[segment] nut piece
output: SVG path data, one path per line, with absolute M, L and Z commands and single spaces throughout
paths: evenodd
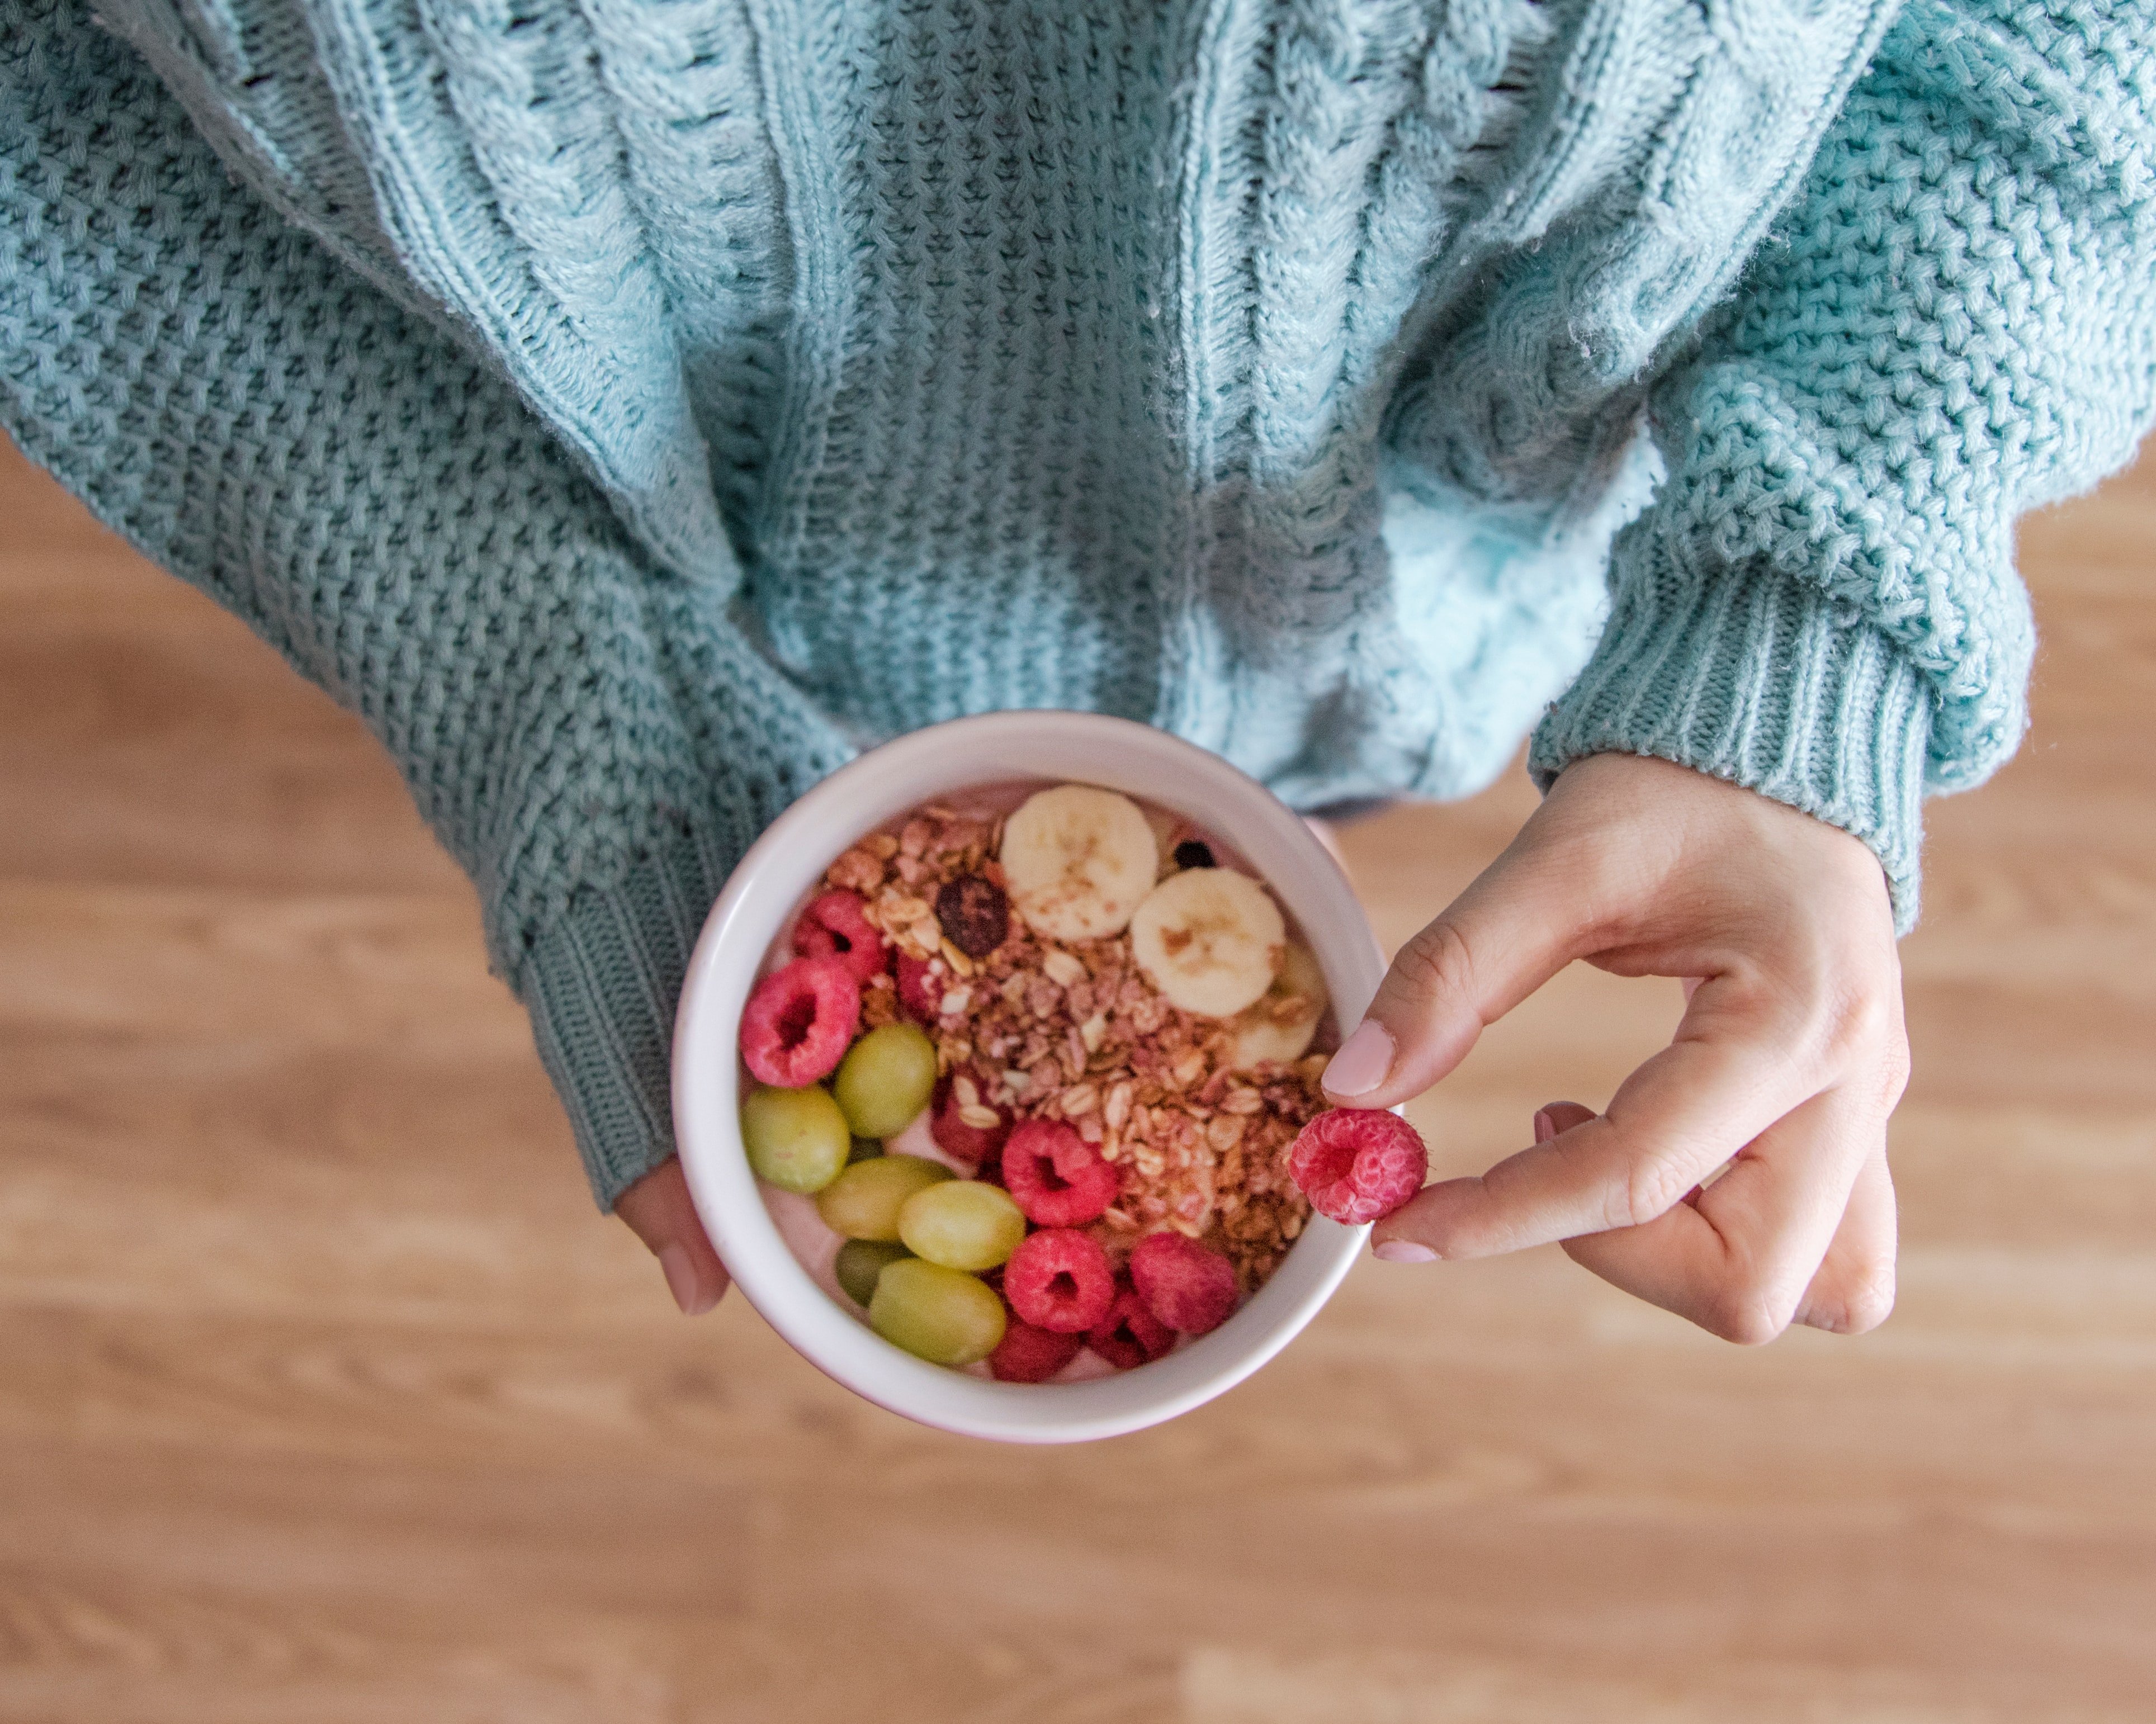
M 1004 942 L 1009 931 L 1009 906 L 1007 895 L 993 883 L 977 875 L 963 875 L 944 885 L 935 900 L 935 914 L 945 936 L 963 954 L 973 959 L 986 958 Z
M 1058 947 L 1050 947 L 1044 952 L 1040 962 L 1043 972 L 1060 987 L 1067 989 L 1074 984 L 1086 980 L 1088 973 L 1082 962 L 1070 953 Z

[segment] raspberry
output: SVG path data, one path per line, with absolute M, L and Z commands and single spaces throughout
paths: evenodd
M 1009 932 L 1009 907 L 1007 894 L 993 882 L 978 875 L 966 874 L 951 880 L 940 890 L 935 901 L 935 915 L 944 935 L 960 952 L 974 959 L 986 958 L 1004 942 Z
M 1402 1117 L 1385 1111 L 1337 1108 L 1322 1113 L 1303 1127 L 1292 1146 L 1289 1163 L 1291 1177 L 1319 1212 L 1340 1223 L 1360 1224 L 1375 1221 L 1404 1205 L 1420 1189 L 1428 1172 L 1427 1150 L 1418 1133 Z
M 942 991 L 927 962 L 901 951 L 896 956 L 896 991 L 899 1003 L 905 1013 L 924 1025 L 932 1025 L 940 1014 Z
M 808 905 L 794 928 L 793 949 L 802 957 L 841 957 L 856 978 L 864 983 L 886 969 L 891 952 L 879 932 L 865 918 L 863 898 L 850 891 L 834 890 L 824 893 Z
M 1099 1218 L 1117 1196 L 1120 1181 L 1116 1169 L 1067 1124 L 1031 1119 L 1019 1126 L 1004 1146 L 1002 1160 L 1004 1183 L 1028 1219 L 1041 1227 L 1074 1228 Z
M 939 1084 L 932 1107 L 930 1132 L 937 1145 L 959 1160 L 991 1168 L 1010 1134 L 1013 1122 L 1009 1110 L 990 1107 L 982 1100 L 974 1104 L 995 1116 L 995 1123 L 988 1127 L 973 1124 L 962 1117 L 962 1105 L 956 1097 L 951 1075 Z M 977 1097 L 979 1093 L 978 1075 L 968 1072 L 974 1081 Z
M 1055 1333 L 1031 1326 L 1014 1316 L 1007 1323 L 1004 1338 L 987 1361 L 993 1377 L 1000 1381 L 1034 1384 L 1047 1381 L 1067 1366 L 1086 1343 L 1083 1335 Z
M 1116 1369 L 1130 1369 L 1158 1358 L 1168 1352 L 1174 1343 L 1175 1333 L 1155 1317 L 1133 1285 L 1122 1282 L 1106 1316 L 1087 1334 L 1086 1345 Z
M 1204 1334 L 1219 1326 L 1237 1307 L 1239 1291 L 1235 1269 L 1225 1257 L 1174 1231 L 1162 1231 L 1147 1235 L 1135 1247 L 1128 1265 L 1132 1281 L 1152 1315 L 1169 1329 L 1193 1335 Z
M 1029 1234 L 1006 1263 L 1004 1285 L 1004 1295 L 1024 1323 L 1059 1334 L 1075 1334 L 1091 1330 L 1105 1320 L 1116 1295 L 1116 1280 L 1101 1247 L 1086 1234 L 1068 1229 L 1045 1229 Z
M 757 984 L 741 1019 L 740 1044 L 744 1061 L 759 1081 L 778 1087 L 800 1088 L 827 1076 L 839 1064 L 858 1028 L 860 1012 L 860 987 L 845 959 L 832 957 L 797 959 Z

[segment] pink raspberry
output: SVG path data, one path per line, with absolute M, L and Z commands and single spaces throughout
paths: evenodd
M 898 1002 L 906 1014 L 923 1025 L 932 1025 L 940 1014 L 942 991 L 927 962 L 902 951 L 897 952 L 896 967 Z
M 1106 1316 L 1086 1335 L 1086 1345 L 1116 1369 L 1130 1369 L 1162 1357 L 1173 1347 L 1176 1334 L 1153 1315 L 1135 1287 L 1127 1281 L 1121 1283 Z
M 1012 1116 L 1009 1108 L 987 1108 L 996 1116 L 996 1124 L 985 1127 L 970 1123 L 961 1116 L 961 1105 L 955 1096 L 949 1075 L 937 1085 L 930 1121 L 930 1133 L 937 1145 L 955 1157 L 988 1168 L 993 1168 L 1012 1131 Z M 978 1073 L 968 1071 L 978 1096 L 982 1088 Z M 988 1106 L 983 1100 L 975 1105 Z
M 1000 1381 L 1036 1384 L 1049 1380 L 1067 1366 L 1086 1343 L 1083 1335 L 1059 1334 L 1029 1325 L 1014 1316 L 1008 1322 L 1004 1338 L 987 1360 L 993 1375 Z
M 1091 1329 L 1106 1319 L 1116 1292 L 1116 1278 L 1101 1245 L 1082 1232 L 1065 1229 L 1045 1229 L 1031 1233 L 1019 1245 L 1005 1266 L 1004 1291 L 1011 1306 L 1026 1324 L 1059 1334 L 1077 1334 Z
M 1004 1146 L 1002 1159 L 1004 1185 L 1028 1219 L 1041 1227 L 1070 1229 L 1098 1219 L 1118 1195 L 1120 1182 L 1116 1170 L 1068 1125 L 1058 1121 L 1029 1120 L 1018 1126 Z
M 1219 1326 L 1237 1308 L 1239 1289 L 1235 1270 L 1226 1257 L 1173 1230 L 1148 1234 L 1134 1249 L 1128 1265 L 1132 1281 L 1152 1315 L 1170 1329 L 1192 1335 L 1204 1334 Z
M 1361 1224 L 1375 1221 L 1404 1205 L 1421 1188 L 1428 1170 L 1427 1149 L 1416 1131 L 1402 1117 L 1383 1110 L 1337 1108 L 1322 1113 L 1303 1127 L 1292 1146 L 1289 1163 L 1291 1177 L 1320 1213 L 1343 1224 Z
M 760 1082 L 796 1089 L 819 1081 L 837 1067 L 859 1027 L 861 988 L 846 960 L 834 957 L 798 959 L 760 982 L 753 991 L 741 1020 L 740 1044 L 744 1061 Z
M 853 892 L 836 890 L 824 893 L 808 905 L 794 928 L 793 948 L 798 956 L 807 957 L 842 957 L 858 981 L 865 983 L 887 968 L 891 952 L 881 936 L 865 917 L 863 898 Z

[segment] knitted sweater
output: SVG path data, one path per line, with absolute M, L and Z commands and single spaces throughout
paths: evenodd
M 702 912 L 754 834 L 861 741 L 979 709 L 1056 704 L 1126 714 L 1219 750 L 1303 807 L 1370 794 L 1459 795 L 1486 781 L 1539 715 L 1532 770 L 1614 749 L 1681 761 L 1813 812 L 1875 848 L 1906 926 L 1916 912 L 1920 795 L 1980 781 L 2017 743 L 2033 631 L 2011 560 L 2013 519 L 2127 459 L 2156 399 L 2156 3 L 1819 0 L 1166 0 L 1118 7 L 935 0 L 0 0 L 0 421 L 146 553 L 217 598 L 372 726 L 480 892 L 494 962 L 525 998 L 603 1203 L 668 1153 L 667 1048 L 675 993 Z

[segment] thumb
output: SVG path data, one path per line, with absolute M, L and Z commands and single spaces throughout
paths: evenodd
M 1332 1057 L 1322 1082 L 1335 1104 L 1366 1108 L 1389 1107 L 1421 1093 L 1450 1073 L 1472 1048 L 1482 1029 L 1517 1004 L 1574 956 L 1578 908 L 1544 856 L 1516 844 L 1397 953 L 1363 1019 Z
M 677 1305 L 686 1316 L 700 1315 L 715 1306 L 730 1285 L 730 1277 L 711 1245 L 696 1211 L 678 1159 L 671 1158 L 624 1190 L 616 1200 L 614 1212 L 656 1257 Z

